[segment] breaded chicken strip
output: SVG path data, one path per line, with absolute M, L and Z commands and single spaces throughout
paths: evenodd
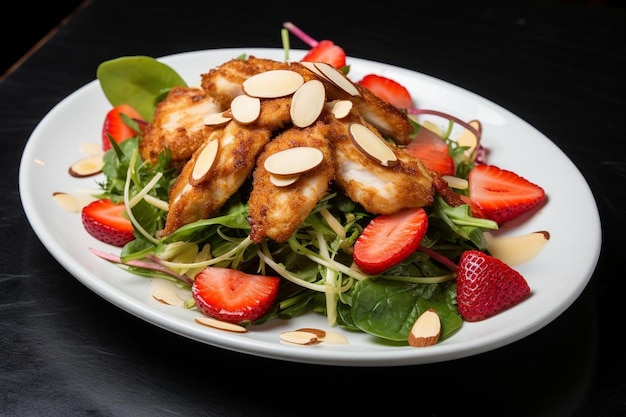
M 293 128 L 283 132 L 266 145 L 258 158 L 256 167 L 253 174 L 253 187 L 249 200 L 249 214 L 248 221 L 251 227 L 251 240 L 257 244 L 267 237 L 279 243 L 285 242 L 310 213 L 320 199 L 324 197 L 334 176 L 334 166 L 330 144 L 326 138 L 329 128 L 327 124 L 319 121 L 311 126 L 303 129 Z M 295 183 L 285 186 L 275 186 L 270 179 L 270 174 L 264 167 L 265 160 L 271 155 L 283 150 L 303 146 L 314 147 L 320 150 L 323 155 L 322 161 L 316 168 L 300 174 Z
M 203 121 L 206 116 L 221 110 L 218 104 L 201 88 L 183 87 L 174 87 L 163 101 L 157 106 L 153 120 L 146 128 L 143 139 L 139 145 L 139 151 L 143 160 L 156 162 L 158 156 L 165 148 L 169 148 L 171 152 L 171 166 L 181 167 L 191 156 L 196 149 L 202 144 L 213 129 L 204 125 Z
M 413 132 L 413 127 L 406 113 L 378 97 L 369 90 L 353 82 L 341 72 L 335 71 L 356 88 L 357 94 L 353 96 L 335 84 L 329 82 L 327 78 L 321 77 L 299 62 L 284 62 L 250 56 L 247 60 L 235 59 L 228 61 L 206 73 L 201 75 L 201 86 L 222 106 L 227 108 L 234 97 L 243 93 L 242 83 L 248 78 L 258 73 L 276 69 L 286 69 L 295 71 L 302 75 L 305 81 L 312 79 L 318 79 L 325 84 L 327 101 L 339 99 L 352 101 L 356 110 L 361 114 L 363 118 L 375 126 L 384 135 L 389 137 L 399 144 L 407 144 L 410 140 L 409 136 Z
M 391 214 L 408 207 L 422 207 L 431 205 L 434 199 L 434 192 L 432 176 L 419 160 L 409 155 L 397 147 L 390 145 L 399 162 L 394 166 L 384 166 L 368 156 L 356 146 L 350 136 L 349 127 L 350 123 L 360 123 L 367 126 L 381 138 L 380 134 L 356 113 L 352 112 L 348 117 L 338 120 L 331 117 L 327 119 L 330 126 L 328 138 L 331 143 L 335 165 L 335 184 L 345 191 L 346 195 L 354 201 L 359 203 L 369 212 L 373 214 Z
M 241 125 L 234 121 L 229 122 L 225 127 L 214 130 L 184 166 L 179 176 L 170 190 L 170 199 L 164 234 L 167 236 L 182 226 L 199 220 L 208 218 L 218 213 L 220 209 L 239 188 L 252 172 L 258 154 L 266 143 L 270 140 L 276 130 L 281 128 L 290 122 L 289 108 L 291 103 L 289 97 L 262 101 L 260 117 L 254 122 L 248 125 Z M 195 162 L 202 149 L 212 140 L 219 140 L 219 148 L 215 162 L 205 180 L 195 185 L 190 184 L 190 176 L 194 168 Z

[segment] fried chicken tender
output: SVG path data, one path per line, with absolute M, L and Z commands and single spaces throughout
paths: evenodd
M 170 190 L 169 209 L 163 234 L 167 236 L 184 225 L 214 216 L 250 175 L 255 166 L 257 155 L 270 140 L 276 130 L 281 128 L 290 122 L 290 97 L 270 100 L 264 100 L 261 105 L 261 114 L 255 122 L 247 125 L 242 125 L 233 120 L 221 128 L 213 130 L 184 166 L 179 176 Z M 215 161 L 205 180 L 193 186 L 189 179 L 198 156 L 204 147 L 212 140 L 219 140 L 219 148 Z
M 368 127 L 382 139 L 381 135 L 370 124 L 353 111 L 348 117 L 340 120 L 327 118 L 330 126 L 328 138 L 331 143 L 335 165 L 335 183 L 354 201 L 359 203 L 369 212 L 373 214 L 392 214 L 404 208 L 430 206 L 434 200 L 433 179 L 430 172 L 423 166 L 422 162 L 393 145 L 389 145 L 398 159 L 398 163 L 394 166 L 384 166 L 368 156 L 356 146 L 350 136 L 349 127 L 350 123 L 360 123 Z
M 334 177 L 334 166 L 331 147 L 329 142 L 326 138 L 330 127 L 323 122 L 319 121 L 309 127 L 303 129 L 297 128 L 288 129 L 271 140 L 264 148 L 257 160 L 257 164 L 253 174 L 253 186 L 249 200 L 249 214 L 248 221 L 251 227 L 250 237 L 253 242 L 258 243 L 262 242 L 266 237 L 280 243 L 285 242 L 310 213 L 321 198 L 325 196 Z M 316 168 L 300 174 L 295 183 L 285 186 L 275 186 L 270 179 L 270 174 L 264 167 L 265 160 L 271 155 L 283 150 L 301 146 L 314 147 L 322 151 L 323 157 L 322 161 Z
M 139 145 L 139 151 L 143 160 L 155 162 L 160 152 L 167 148 L 171 151 L 171 165 L 175 167 L 181 167 L 191 156 L 196 149 L 202 144 L 213 129 L 204 125 L 203 121 L 206 116 L 219 111 L 220 107 L 203 89 L 190 87 L 173 87 L 165 99 L 158 104 L 153 120 L 147 127 L 143 139 Z
M 355 108 L 366 120 L 375 126 L 382 134 L 391 138 L 398 144 L 408 144 L 413 127 L 406 113 L 381 99 L 369 90 L 357 83 L 353 83 L 348 77 L 339 72 L 348 82 L 354 84 L 359 94 L 354 96 L 324 78 L 320 77 L 299 62 L 284 62 L 250 56 L 247 60 L 233 59 L 201 75 L 201 85 L 221 106 L 228 107 L 233 98 L 243 93 L 242 83 L 248 78 L 259 73 L 276 69 L 296 71 L 303 76 L 304 80 L 318 79 L 325 84 L 327 100 L 331 101 L 339 99 L 352 101 Z

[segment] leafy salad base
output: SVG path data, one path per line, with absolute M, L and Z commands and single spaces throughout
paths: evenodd
M 194 322 L 199 312 L 160 303 L 152 297 L 153 282 L 122 270 L 118 267 L 95 256 L 89 250 L 90 246 L 109 253 L 117 250 L 92 238 L 82 228 L 79 214 L 66 212 L 56 205 L 52 197 L 54 192 L 81 193 L 88 189 L 95 190 L 97 178 L 79 179 L 68 176 L 67 167 L 81 156 L 80 149 L 86 142 L 98 143 L 103 114 L 111 107 L 95 80 L 70 95 L 51 110 L 33 132 L 25 148 L 20 169 L 20 193 L 27 218 L 40 240 L 61 265 L 86 286 L 111 303 L 148 322 L 185 337 L 230 350 L 276 359 L 307 363 L 348 366 L 393 366 L 422 364 L 466 357 L 500 347 L 520 339 L 547 325 L 572 304 L 586 286 L 593 272 L 600 252 L 601 232 L 597 208 L 586 181 L 565 154 L 540 132 L 507 110 L 471 92 L 432 77 L 385 64 L 349 58 L 350 76 L 355 80 L 368 73 L 377 73 L 397 80 L 410 90 L 418 107 L 434 109 L 453 114 L 465 120 L 479 119 L 483 126 L 483 144 L 489 148 L 488 162 L 514 171 L 543 187 L 549 196 L 549 203 L 532 217 L 520 219 L 497 233 L 514 235 L 543 230 L 550 230 L 550 242 L 536 259 L 515 268 L 528 280 L 533 293 L 524 302 L 485 321 L 463 324 L 460 330 L 448 339 L 428 348 L 417 348 L 385 342 L 363 333 L 346 332 L 338 327 L 329 328 L 325 316 L 312 313 L 289 320 L 275 320 L 253 328 L 243 335 L 210 328 Z M 201 73 L 230 59 L 245 54 L 281 60 L 286 59 L 283 49 L 236 48 L 185 53 L 162 58 L 163 62 L 175 69 L 190 86 L 199 85 Z M 322 344 L 314 346 L 293 346 L 280 342 L 279 333 L 301 327 L 314 327 L 342 333 L 349 340 L 347 344 Z M 291 50 L 289 60 L 298 60 L 305 52 Z

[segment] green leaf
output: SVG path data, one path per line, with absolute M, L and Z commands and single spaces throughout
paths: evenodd
M 97 67 L 97 78 L 107 99 L 114 107 L 121 104 L 128 104 L 137 110 L 146 121 L 151 122 L 157 105 L 166 95 L 173 86 L 186 86 L 186 83 L 176 71 L 167 65 L 147 56 L 125 56 L 103 62 Z

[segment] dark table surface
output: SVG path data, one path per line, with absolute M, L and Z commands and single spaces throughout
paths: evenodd
M 2 219 L 0 301 L 0 416 L 62 415 L 133 416 L 200 415 L 222 416 L 361 415 L 371 410 L 421 416 L 472 415 L 531 416 L 626 416 L 626 334 L 624 322 L 624 261 L 626 228 L 624 200 L 626 133 L 626 12 L 618 7 L 568 2 L 433 2 L 388 0 L 383 3 L 359 2 L 255 4 L 182 0 L 170 3 L 132 0 L 91 0 L 0 83 L 0 110 Z M 95 69 L 102 61 L 124 55 L 161 56 L 194 50 L 241 46 L 280 47 L 279 28 L 290 19 L 319 39 L 331 39 L 343 46 L 351 56 L 393 64 L 440 78 L 474 92 L 514 112 L 548 137 L 570 158 L 586 178 L 596 200 L 602 224 L 602 251 L 594 274 L 580 297 L 556 320 L 522 340 L 482 354 L 434 364 L 392 367 L 352 367 L 313 365 L 256 357 L 213 347 L 167 332 L 110 304 L 80 283 L 49 254 L 29 225 L 23 211 L 18 190 L 18 172 L 22 151 L 36 124 L 63 98 L 95 78 Z M 573 232 L 583 246 L 587 240 Z M 306 46 L 292 40 L 292 48 Z

